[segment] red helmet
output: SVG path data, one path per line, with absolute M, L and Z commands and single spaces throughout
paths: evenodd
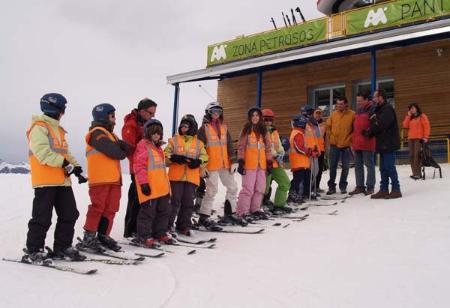
M 274 118 L 275 116 L 274 112 L 270 109 L 263 109 L 262 112 L 262 116 L 265 117 L 270 117 Z

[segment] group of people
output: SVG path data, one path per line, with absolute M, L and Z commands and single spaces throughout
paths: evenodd
M 370 101 L 367 93 L 358 93 L 356 114 L 350 110 L 346 98 L 338 98 L 335 110 L 325 122 L 321 116 L 322 111 L 306 104 L 292 120 L 288 147 L 284 147 L 275 123 L 275 114 L 271 109 L 250 108 L 238 141 L 237 156 L 233 148 L 233 140 L 224 120 L 223 107 L 217 102 L 208 103 L 200 128 L 191 113 L 182 117 L 176 134 L 166 143 L 163 139 L 163 124 L 155 118 L 157 103 L 147 98 L 143 99 L 131 113 L 125 116 L 121 139 L 113 133 L 116 123 L 115 108 L 109 104 L 101 104 L 94 107 L 92 113 L 93 120 L 86 136 L 87 180 L 83 174 L 83 169 L 70 152 L 60 120 L 64 114 L 67 101 L 60 93 L 45 94 L 40 101 L 42 115 L 34 117 L 27 133 L 32 184 L 35 193 L 32 215 L 28 227 L 25 258 L 31 263 L 49 256 L 44 251 L 46 233 L 50 227 L 53 207 L 58 215 L 51 257 L 81 260 L 85 258 L 78 250 L 97 251 L 108 249 L 118 251 L 122 248 L 110 235 L 121 198 L 122 174 L 119 161 L 128 158 L 130 165 L 131 181 L 125 220 L 124 237 L 131 238 L 143 247 L 153 247 L 161 243 L 173 243 L 173 232 L 189 236 L 193 227 L 192 216 L 196 206 L 199 217 L 196 227 L 219 232 L 223 225 L 231 224 L 245 226 L 251 220 L 268 218 L 261 205 L 266 205 L 274 214 L 292 212 L 292 204 L 301 204 L 303 200 L 316 198 L 323 192 L 320 188 L 321 177 L 328 158 L 330 171 L 327 195 L 336 194 L 336 177 L 338 162 L 343 163 L 339 185 L 340 192 L 346 194 L 350 155 L 355 154 L 356 187 L 350 194 L 364 193 L 374 198 L 400 198 L 401 194 L 395 164 L 395 151 L 399 149 L 400 141 L 395 111 L 386 101 L 383 91 L 377 90 Z M 74 227 L 79 215 L 70 181 L 72 173 L 81 182 L 88 181 L 91 203 L 86 214 L 83 239 L 73 248 Z M 415 147 L 416 139 L 424 141 L 429 138 L 429 128 L 421 131 L 425 136 L 420 135 L 417 122 L 423 123 L 427 119 L 414 104 L 403 123 L 415 133 L 410 133 L 412 152 L 416 153 Z M 214 201 L 218 190 L 219 179 L 226 189 L 223 215 L 217 220 L 211 219 Z M 374 152 L 380 152 L 381 183 L 379 192 L 375 193 Z M 284 168 L 286 151 L 293 176 L 291 182 Z M 236 170 L 242 177 L 242 186 L 239 193 L 234 174 Z M 272 180 L 278 184 L 273 203 L 271 199 Z M 417 176 L 417 168 L 414 164 L 412 176 Z M 366 183 L 364 179 L 364 164 L 367 169 Z M 389 180 L 393 188 L 389 192 Z

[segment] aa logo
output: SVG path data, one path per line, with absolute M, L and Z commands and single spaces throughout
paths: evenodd
M 218 61 L 222 59 L 226 60 L 227 56 L 226 55 L 226 49 L 227 45 L 218 45 L 220 46 L 215 46 L 211 55 L 210 62 Z
M 381 23 L 386 24 L 388 20 L 384 12 L 388 9 L 385 6 L 384 8 L 380 8 L 375 11 L 376 10 L 370 10 L 365 21 L 364 27 L 367 28 L 370 26 L 376 26 Z

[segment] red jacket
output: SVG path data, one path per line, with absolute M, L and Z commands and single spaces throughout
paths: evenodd
M 353 128 L 352 142 L 351 146 L 354 151 L 360 150 L 361 151 L 375 151 L 375 147 L 376 143 L 375 137 L 367 137 L 362 135 L 362 130 L 368 130 L 370 125 L 370 119 L 369 121 L 371 111 L 373 108 L 373 103 L 369 102 L 364 108 L 357 110 L 354 121 Z
M 131 147 L 130 154 L 128 158 L 130 165 L 129 169 L 131 174 L 134 174 L 133 169 L 133 155 L 136 149 L 136 147 L 140 140 L 143 139 L 144 132 L 143 129 L 143 122 L 139 120 L 138 112 L 135 108 L 131 113 L 125 116 L 124 121 L 124 125 L 122 129 L 122 139 L 128 143 Z

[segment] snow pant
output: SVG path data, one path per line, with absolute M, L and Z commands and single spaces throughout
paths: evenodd
M 54 234 L 54 241 L 53 250 L 58 251 L 71 247 L 73 239 L 75 223 L 79 216 L 79 213 L 76 207 L 76 203 L 72 188 L 63 186 L 47 187 L 35 188 L 35 196 L 33 202 L 32 217 L 28 224 L 28 229 L 26 246 L 29 252 L 32 253 L 44 248 L 45 244 L 45 240 L 47 232 L 51 225 L 53 208 L 55 208 L 57 216 L 57 221 Z
M 318 158 L 309 157 L 310 164 L 310 168 L 306 170 L 304 177 L 304 182 L 303 187 L 304 185 L 303 192 L 303 197 L 309 199 L 311 195 L 311 191 L 314 191 L 315 185 L 315 180 L 317 176 L 319 168 Z
M 198 213 L 210 216 L 212 212 L 214 200 L 216 195 L 218 191 L 218 184 L 219 178 L 224 186 L 226 187 L 226 198 L 230 203 L 234 212 L 236 208 L 236 198 L 238 190 L 237 184 L 234 178 L 234 174 L 230 173 L 228 169 L 223 168 L 216 171 L 209 172 L 209 176 L 205 179 L 206 186 L 206 190 L 205 195 L 202 201 L 201 207 Z
M 98 231 L 100 234 L 109 235 L 111 231 L 115 215 L 119 210 L 121 194 L 121 185 L 105 184 L 103 185 L 98 185 L 89 187 L 89 194 L 91 201 L 86 216 L 86 221 L 84 226 L 84 230 L 92 232 Z
M 206 183 L 204 178 L 200 177 L 200 182 L 198 187 L 197 185 L 196 192 L 196 197 L 200 198 L 204 198 L 206 189 Z
M 265 195 L 267 195 L 270 200 L 271 184 L 274 180 L 278 185 L 277 189 L 275 194 L 274 205 L 280 207 L 285 205 L 287 199 L 287 195 L 290 187 L 290 181 L 283 167 L 279 167 L 273 169 L 271 174 L 268 175 L 266 179 L 266 186 Z
M 348 184 L 347 179 L 349 171 L 350 155 L 350 151 L 349 147 L 339 148 L 333 145 L 330 145 L 330 178 L 328 184 L 329 189 L 336 189 L 336 184 L 335 182 L 337 174 L 337 169 L 339 160 L 341 160 L 342 164 L 341 177 L 340 175 L 339 187 L 341 190 L 345 190 Z
M 315 181 L 315 185 L 316 189 L 320 189 L 320 184 L 325 165 L 325 153 L 322 153 L 318 158 L 318 172 Z
M 131 178 L 131 182 L 128 193 L 128 200 L 124 226 L 124 237 L 131 237 L 137 233 L 137 218 L 140 208 L 134 175 L 132 173 Z
M 413 176 L 417 176 L 420 177 L 421 175 L 421 170 L 420 151 L 422 146 L 421 141 L 420 139 L 410 139 L 409 141 L 408 139 L 409 149 L 409 154 L 410 162 L 412 173 Z
M 165 235 L 168 230 L 168 222 L 171 211 L 171 207 L 169 201 L 171 196 L 167 195 L 162 197 L 155 199 L 150 200 L 145 202 L 140 205 L 141 207 L 137 219 L 137 234 L 139 239 L 147 239 L 152 237 L 157 239 Z
M 375 156 L 373 151 L 367 151 L 357 150 L 353 153 L 355 153 L 355 170 L 356 186 L 360 188 L 374 189 L 375 185 Z M 364 183 L 365 176 L 364 175 L 364 165 L 367 169 L 367 173 L 366 186 Z
M 194 208 L 194 202 L 196 187 L 197 187 L 194 183 L 179 181 L 171 181 L 171 212 L 168 223 L 169 229 L 173 226 L 176 218 L 176 229 L 178 230 L 191 229 L 191 219 Z
M 262 198 L 265 191 L 266 185 L 266 170 L 265 170 L 259 168 L 254 170 L 245 170 L 245 173 L 242 177 L 242 188 L 239 194 L 236 211 L 237 215 L 242 216 L 259 211 L 261 207 Z
M 302 168 L 297 170 L 292 171 L 293 173 L 293 177 L 291 181 L 290 189 L 290 193 L 291 192 L 298 194 L 296 195 L 303 196 L 305 191 L 307 191 L 307 189 L 305 189 L 305 179 L 308 179 L 308 183 L 309 183 L 310 171 L 311 170 L 307 169 Z
M 389 178 L 391 181 L 392 187 L 392 191 L 396 192 L 400 192 L 400 186 L 397 172 L 395 162 L 395 152 L 387 152 L 385 153 L 380 153 L 380 170 L 381 176 L 380 187 L 380 191 L 389 192 Z

